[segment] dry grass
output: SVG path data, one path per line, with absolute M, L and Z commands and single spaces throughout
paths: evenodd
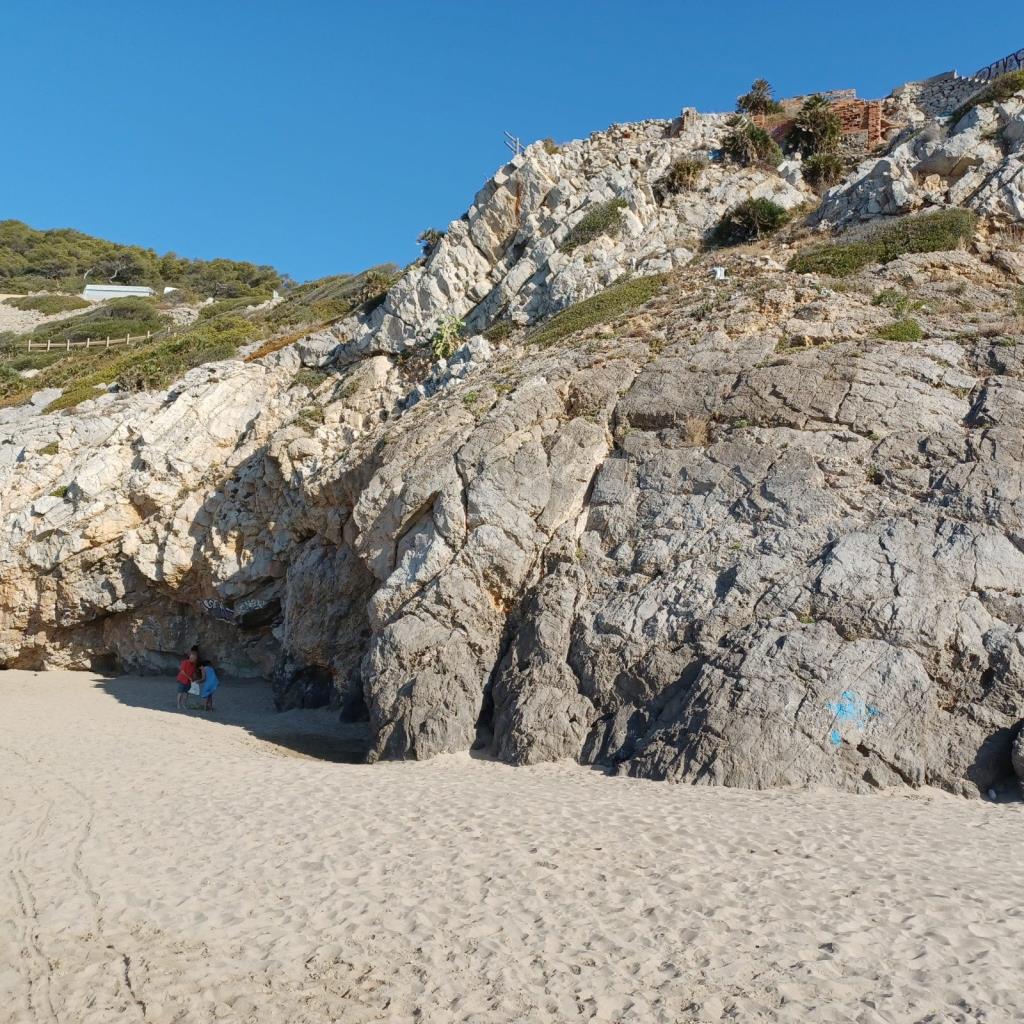
M 252 362 L 278 351 L 293 344 L 312 333 L 324 328 L 320 326 L 306 327 L 301 330 L 270 339 L 252 353 L 245 357 L 245 362 Z
M 706 446 L 710 439 L 710 430 L 709 421 L 705 418 L 690 416 L 685 419 L 683 425 L 683 432 L 688 444 L 695 446 Z

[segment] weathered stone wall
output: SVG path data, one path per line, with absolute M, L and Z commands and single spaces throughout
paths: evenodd
M 896 119 L 921 120 L 947 115 L 961 106 L 984 87 L 984 81 L 972 77 L 964 78 L 952 71 L 918 82 L 908 83 L 894 90 L 890 101 L 886 104 L 887 112 Z

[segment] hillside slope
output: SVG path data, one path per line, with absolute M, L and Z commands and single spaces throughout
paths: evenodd
M 720 146 L 726 119 L 715 114 L 618 127 L 553 152 L 539 144 L 501 170 L 432 252 L 373 303 L 332 327 L 245 362 L 233 359 L 194 368 L 165 392 L 105 394 L 64 414 L 27 417 L 0 431 L 0 657 L 8 667 L 97 664 L 163 672 L 197 638 L 231 672 L 272 675 L 281 707 L 335 702 L 348 728 L 365 729 L 371 757 L 421 757 L 483 745 L 514 764 L 571 756 L 647 777 L 759 787 L 817 782 L 844 789 L 930 784 L 974 794 L 1006 781 L 1024 701 L 1023 257 L 1017 228 L 1024 97 L 922 129 L 948 147 L 983 116 L 1000 142 L 971 166 L 983 185 L 960 195 L 956 165 L 907 200 L 899 212 L 958 204 L 985 215 L 964 245 L 944 251 L 891 253 L 840 279 L 785 269 L 792 256 L 817 242 L 804 227 L 744 249 L 700 254 L 705 235 L 738 201 L 759 196 L 793 210 L 819 202 L 795 166 L 743 169 L 712 162 L 698 188 L 660 201 L 655 186 L 674 160 Z M 825 223 L 886 166 L 929 157 L 901 138 L 827 194 L 816 219 Z M 567 244 L 574 229 L 614 199 L 617 220 L 578 244 Z M 435 360 L 454 317 L 485 333 Z

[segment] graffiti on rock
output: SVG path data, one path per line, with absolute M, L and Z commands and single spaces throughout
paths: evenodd
M 270 602 L 258 599 L 246 599 L 239 602 L 232 608 L 227 607 L 214 599 L 205 599 L 200 602 L 201 609 L 209 616 L 228 622 L 234 622 L 239 618 L 250 613 L 261 611 L 269 606 Z
M 1021 49 L 977 72 L 972 77 L 982 81 L 990 81 L 1004 74 L 1015 71 L 1024 70 L 1024 49 Z
M 865 702 L 855 691 L 845 690 L 840 695 L 838 700 L 827 702 L 826 707 L 833 715 L 833 723 L 828 737 L 831 744 L 837 748 L 842 744 L 844 732 L 850 731 L 863 732 L 871 721 L 881 715 L 878 708 Z

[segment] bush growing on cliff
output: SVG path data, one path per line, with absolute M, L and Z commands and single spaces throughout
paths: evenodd
M 781 149 L 768 133 L 744 117 L 737 116 L 730 119 L 728 123 L 729 130 L 722 140 L 722 150 L 728 159 L 744 166 L 752 166 L 777 167 L 783 158 Z
M 790 218 L 789 212 L 777 204 L 765 198 L 754 198 L 743 201 L 725 214 L 713 233 L 713 240 L 722 245 L 738 244 L 761 238 L 781 228 Z
M 78 297 L 65 294 L 45 294 L 5 299 L 6 304 L 21 310 L 38 312 L 44 315 L 53 315 L 59 313 L 88 308 L 90 303 Z
M 199 312 L 199 320 L 207 320 L 217 317 L 225 313 L 239 311 L 259 304 L 270 298 L 269 294 L 253 295 L 223 300 L 203 306 Z
M 996 78 L 978 93 L 967 101 L 951 115 L 949 123 L 954 126 L 968 113 L 977 106 L 1004 101 L 1024 90 L 1024 70 L 1010 72 Z
M 465 322 L 453 315 L 443 317 L 433 336 L 431 344 L 431 350 L 435 359 L 449 359 L 461 345 L 465 327 Z
M 617 237 L 621 229 L 621 211 L 627 207 L 626 200 L 617 197 L 596 205 L 572 228 L 560 246 L 561 252 L 568 253 L 602 235 Z
M 897 342 L 916 342 L 922 340 L 924 336 L 924 332 L 917 320 L 912 318 L 897 321 L 879 330 L 878 337 L 882 339 Z
M 819 153 L 813 155 L 804 161 L 803 168 L 804 179 L 813 187 L 822 190 L 830 187 L 842 179 L 844 170 L 843 160 L 836 153 Z
M 608 321 L 643 304 L 658 294 L 668 279 L 666 275 L 660 274 L 637 278 L 613 285 L 604 291 L 562 311 L 527 337 L 526 342 L 546 347 L 572 334 Z
M 788 135 L 787 143 L 807 157 L 836 153 L 842 140 L 842 127 L 841 122 L 830 101 L 822 95 L 813 95 L 804 102 Z
M 782 105 L 774 99 L 772 87 L 766 79 L 756 79 L 752 85 L 750 91 L 738 98 L 736 108 L 741 113 L 766 115 L 782 111 Z
M 860 238 L 847 242 L 838 242 L 812 249 L 795 256 L 788 267 L 796 273 L 820 273 L 838 277 L 848 276 L 874 263 L 887 263 L 904 254 L 954 250 L 970 240 L 977 225 L 977 215 L 970 210 L 955 208 L 903 218 L 872 228 Z
M 706 158 L 699 156 L 691 156 L 677 159 L 671 164 L 666 172 L 653 186 L 653 192 L 658 203 L 662 205 L 669 196 L 689 191 L 697 186 L 707 166 Z

